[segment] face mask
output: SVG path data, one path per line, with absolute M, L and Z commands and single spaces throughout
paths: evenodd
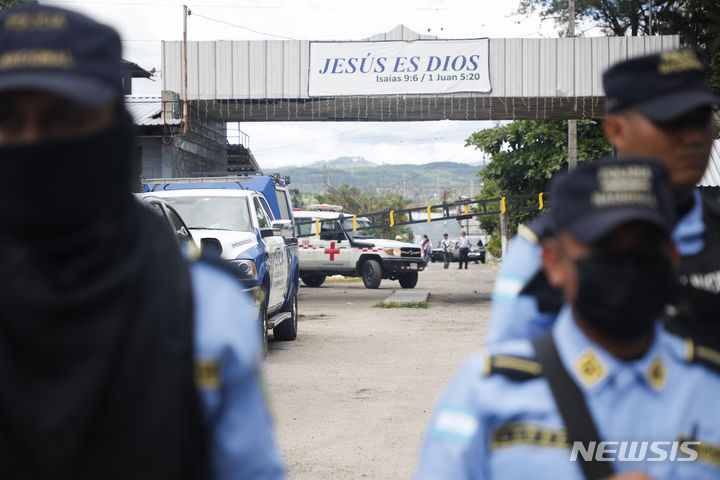
M 578 294 L 573 306 L 582 319 L 598 331 L 614 338 L 627 340 L 636 338 L 650 330 L 666 304 L 671 302 L 674 290 L 675 276 L 668 257 L 660 254 L 643 254 L 636 252 L 621 252 L 611 254 L 593 255 L 577 261 L 576 266 L 578 278 Z
M 131 189 L 132 161 L 134 130 L 132 119 L 123 111 L 113 124 L 97 133 L 65 141 L 55 141 L 29 145 L 0 147 L 0 159 L 4 171 L 0 179 L 0 229 L 11 235 L 24 237 L 53 236 L 90 224 L 105 215 L 111 215 L 128 202 Z

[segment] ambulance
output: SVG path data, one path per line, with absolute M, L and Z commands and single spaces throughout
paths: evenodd
M 304 284 L 310 287 L 320 287 L 328 276 L 337 275 L 362 278 L 366 288 L 374 289 L 378 287 L 383 279 L 398 280 L 402 288 L 414 288 L 418 280 L 418 273 L 426 268 L 420 246 L 410 243 L 380 238 L 368 219 L 342 213 L 342 207 L 333 205 L 312 205 L 310 210 L 293 211 L 298 233 L 298 250 L 300 277 Z

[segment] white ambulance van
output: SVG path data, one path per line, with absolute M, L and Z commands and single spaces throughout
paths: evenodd
M 340 211 L 342 207 L 327 205 L 312 206 L 315 210 L 293 211 L 298 231 L 300 277 L 304 284 L 311 287 L 318 287 L 324 283 L 326 276 L 337 275 L 362 278 L 366 288 L 378 288 L 382 279 L 397 280 L 403 288 L 414 288 L 418 280 L 418 273 L 426 268 L 420 247 L 415 244 L 386 239 L 381 239 L 367 218 L 357 217 L 353 220 L 353 215 L 344 214 Z

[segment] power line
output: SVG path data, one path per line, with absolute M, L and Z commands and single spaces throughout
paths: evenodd
M 192 15 L 200 17 L 208 20 L 238 28 L 255 33 L 268 36 L 290 40 L 297 40 L 286 36 L 269 33 L 258 31 L 245 26 L 233 24 L 229 22 L 221 20 L 216 19 L 199 14 L 194 11 L 193 10 Z

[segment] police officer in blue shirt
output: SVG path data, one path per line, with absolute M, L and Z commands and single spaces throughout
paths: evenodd
M 695 186 L 703 176 L 716 134 L 712 116 L 712 107 L 720 102 L 710 91 L 706 63 L 691 50 L 677 50 L 631 59 L 612 66 L 603 76 L 608 115 L 603 124 L 604 131 L 619 155 L 641 155 L 660 159 L 669 168 L 673 197 L 673 205 L 678 221 L 674 228 L 673 239 L 680 253 L 678 314 L 668 318 L 668 325 L 673 331 L 700 339 L 716 349 L 720 348 L 720 323 L 715 316 L 720 309 L 720 291 L 712 280 L 720 274 L 720 210 L 717 203 L 702 197 Z M 549 287 L 540 268 L 540 242 L 547 231 L 542 220 L 519 229 L 517 238 L 512 241 L 495 284 L 487 343 L 517 338 L 534 338 L 550 328 L 557 314 L 559 294 Z
M 564 304 L 550 332 L 533 341 L 519 340 L 497 343 L 467 360 L 442 397 L 433 416 L 421 455 L 415 479 L 596 479 L 635 472 L 637 478 L 672 479 L 707 479 L 720 477 L 720 422 L 716 407 L 720 392 L 720 354 L 668 333 L 658 319 L 667 298 L 673 294 L 675 252 L 670 237 L 673 221 L 671 194 L 667 186 L 667 170 L 657 161 L 627 158 L 620 161 L 600 161 L 580 165 L 573 173 L 559 177 L 552 183 L 553 206 L 550 213 L 556 237 L 543 243 L 542 261 L 549 283 L 563 292 Z
M 200 260 L 188 264 L 167 226 L 130 194 L 135 161 L 133 121 L 123 106 L 121 43 L 116 31 L 77 13 L 40 4 L 0 11 L 0 237 L 0 479 L 279 479 L 285 477 L 259 379 L 260 342 L 251 301 L 221 264 Z

